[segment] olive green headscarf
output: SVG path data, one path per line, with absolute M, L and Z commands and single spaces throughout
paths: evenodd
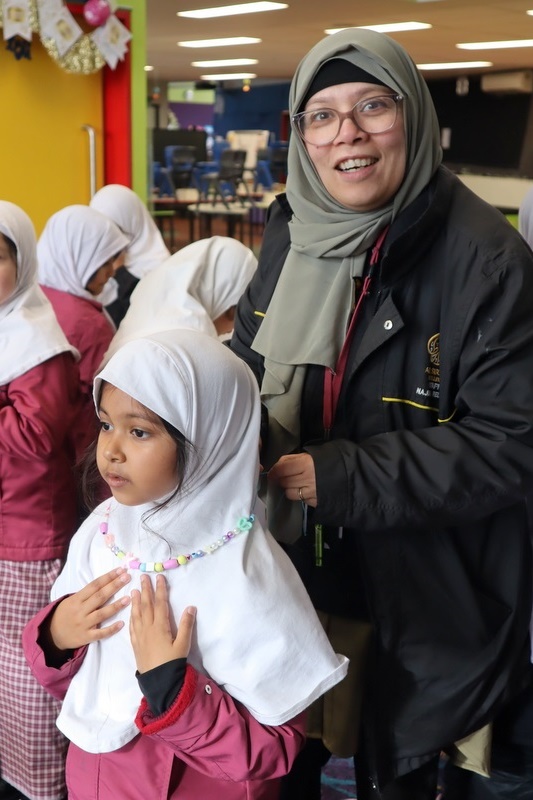
M 342 205 L 329 194 L 322 183 L 299 136 L 293 132 L 289 143 L 287 193 L 293 212 L 290 228 L 291 247 L 265 317 L 253 343 L 253 348 L 264 356 L 266 372 L 261 390 L 263 400 L 269 408 L 271 420 L 276 420 L 296 447 L 298 441 L 300 396 L 306 364 L 335 366 L 344 338 L 352 302 L 352 278 L 362 273 L 368 248 L 375 242 L 381 230 L 420 194 L 438 168 L 442 156 L 438 123 L 431 96 L 424 80 L 406 51 L 391 38 L 373 31 L 353 28 L 325 38 L 312 48 L 298 66 L 290 90 L 290 114 L 297 112 L 316 73 L 326 61 L 341 58 L 364 70 L 388 87 L 404 96 L 403 108 L 407 150 L 406 173 L 399 190 L 387 205 L 374 211 L 357 212 Z M 290 449 L 290 441 L 286 441 L 280 450 Z

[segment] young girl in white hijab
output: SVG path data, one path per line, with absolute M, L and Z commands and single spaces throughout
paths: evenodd
M 98 506 L 73 539 L 65 567 L 53 589 L 54 602 L 32 620 L 24 635 L 26 655 L 41 684 L 63 701 L 57 727 L 71 740 L 67 768 L 70 799 L 216 798 L 220 800 L 275 800 L 278 790 L 276 778 L 287 771 L 303 741 L 301 714 L 313 699 L 346 675 L 347 660 L 332 651 L 301 582 L 287 557 L 265 528 L 261 506 L 256 501 L 260 407 L 257 385 L 251 371 L 222 344 L 198 331 L 167 331 L 123 345 L 95 380 L 95 397 L 101 424 L 95 460 L 114 497 Z
M 50 301 L 60 324 L 68 340 L 81 354 L 79 366 L 82 391 L 85 398 L 85 419 L 83 423 L 88 432 L 88 444 L 94 437 L 94 409 L 92 401 L 92 386 L 94 378 L 115 331 L 114 326 L 98 299 L 113 274 L 115 261 L 121 252 L 128 244 L 128 240 L 115 224 L 106 216 L 85 205 L 73 205 L 61 209 L 49 219 L 38 242 L 39 281 L 44 292 Z
M 117 327 L 128 309 L 130 296 L 138 281 L 159 264 L 169 257 L 170 253 L 165 244 L 162 236 L 145 204 L 133 190 L 120 184 L 108 184 L 95 193 L 89 205 L 112 219 L 129 239 L 129 243 L 125 253 L 123 266 L 117 270 L 111 286 L 106 289 L 107 297 L 104 302 Z
M 39 685 L 31 674 L 22 652 L 21 637 L 23 627 L 49 597 L 50 589 L 61 569 L 69 541 L 76 528 L 77 514 L 72 433 L 80 405 L 77 353 L 63 334 L 50 304 L 37 284 L 36 238 L 32 223 L 23 210 L 11 203 L 0 200 L 0 584 L 2 588 L 0 595 L 0 797 L 36 800 L 59 800 L 65 796 L 64 759 L 67 743 L 54 724 L 60 706 Z
M 129 309 L 112 341 L 107 358 L 125 342 L 141 335 L 177 328 L 189 328 L 203 331 L 213 337 L 227 338 L 231 334 L 236 305 L 255 272 L 257 260 L 252 251 L 236 239 L 222 236 L 215 236 L 192 243 L 181 249 L 153 270 L 142 279 L 132 294 Z

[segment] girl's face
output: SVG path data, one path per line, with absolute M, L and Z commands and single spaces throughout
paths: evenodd
M 0 304 L 6 302 L 11 296 L 15 290 L 17 281 L 17 267 L 16 258 L 13 253 L 11 248 L 3 234 L 0 234 Z
M 366 212 L 378 209 L 387 204 L 399 189 L 404 177 L 406 166 L 406 143 L 402 110 L 399 106 L 395 123 L 391 129 L 379 134 L 369 134 L 361 130 L 352 119 L 345 119 L 335 139 L 329 145 L 317 146 L 304 143 L 310 158 L 325 188 L 333 198 L 346 207 L 358 212 Z M 393 94 L 390 89 L 372 84 L 360 83 L 348 83 L 328 87 L 316 93 L 307 103 L 304 110 L 308 111 L 323 108 L 329 108 L 348 113 L 360 100 L 385 94 Z
M 99 413 L 101 428 L 98 440 L 96 457 L 98 470 L 109 486 L 114 497 L 123 505 L 134 506 L 158 500 L 176 488 L 179 478 L 177 467 L 177 445 L 165 428 L 159 417 L 131 397 L 112 385 L 104 383 L 100 401 Z
M 96 297 L 101 293 L 108 280 L 112 277 L 114 270 L 115 256 L 106 262 L 92 275 L 85 288 L 89 292 Z

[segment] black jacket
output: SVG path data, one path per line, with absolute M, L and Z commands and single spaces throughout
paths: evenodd
M 302 447 L 312 455 L 316 469 L 318 502 L 313 521 L 330 527 L 325 567 L 314 568 L 305 536 L 292 553 L 318 608 L 354 616 L 368 612 L 376 630 L 376 657 L 371 670 L 366 718 L 373 731 L 378 774 L 382 782 L 416 768 L 434 753 L 486 723 L 521 686 L 528 667 L 531 600 L 531 553 L 524 497 L 533 476 L 533 255 L 501 214 L 478 198 L 443 167 L 427 189 L 390 227 L 369 295 L 362 304 L 331 439 L 321 442 L 322 369 L 310 366 L 303 392 Z M 268 305 L 288 251 L 290 208 L 282 196 L 270 213 L 258 270 L 238 308 L 232 347 L 262 377 L 262 359 L 250 346 Z

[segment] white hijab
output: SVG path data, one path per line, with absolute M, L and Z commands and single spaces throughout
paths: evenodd
M 42 285 L 90 300 L 96 299 L 85 287 L 95 272 L 114 256 L 119 254 L 128 244 L 128 240 L 113 221 L 99 212 L 85 205 L 72 205 L 62 209 L 49 218 L 37 244 L 37 255 L 39 266 L 39 281 Z
M 112 500 L 108 527 L 117 545 L 144 561 L 157 561 L 203 549 L 236 527 L 237 520 L 256 514 L 253 528 L 206 557 L 198 558 L 177 569 L 166 571 L 173 618 L 177 621 L 187 604 L 198 607 L 195 634 L 189 662 L 248 708 L 262 724 L 279 725 L 291 719 L 347 674 L 347 659 L 334 653 L 293 565 L 265 527 L 262 504 L 256 500 L 260 406 L 257 384 L 249 368 L 220 342 L 198 331 L 174 330 L 124 344 L 95 379 L 95 399 L 99 396 L 103 380 L 121 389 L 181 431 L 194 448 L 182 488 L 166 509 L 148 518 L 149 531 L 141 519 L 154 505 L 124 506 Z M 128 632 L 129 608 L 117 615 L 127 623 L 118 634 L 90 645 L 82 666 L 71 682 L 57 724 L 69 739 L 87 752 L 107 752 L 120 748 L 139 734 L 134 719 L 141 695 L 135 676 L 135 662 Z M 66 565 L 53 588 L 53 599 L 76 590 L 121 563 L 105 543 L 99 528 L 108 500 L 87 519 L 72 540 Z M 132 582 L 123 589 L 124 594 L 139 586 L 139 571 L 132 570 Z
M 0 385 L 4 385 L 38 365 L 63 352 L 71 352 L 78 361 L 79 353 L 68 342 L 58 322 L 51 305 L 37 283 L 36 234 L 31 220 L 21 208 L 7 201 L 0 201 L 0 232 L 15 244 L 17 251 L 17 279 L 14 293 L 0 307 Z
M 134 191 L 125 186 L 118 184 L 109 184 L 96 192 L 90 202 L 90 206 L 104 214 L 114 221 L 129 240 L 128 248 L 126 252 L 125 265 L 132 274 L 139 279 L 171 255 L 158 229 L 146 206 Z
M 191 244 L 177 252 L 143 278 L 132 293 L 128 311 L 122 321 L 106 355 L 106 359 L 124 343 L 136 337 L 174 328 L 189 328 L 203 331 L 213 337 L 218 337 L 213 321 L 237 304 L 257 268 L 257 260 L 251 250 L 235 239 L 222 236 L 214 236 Z

